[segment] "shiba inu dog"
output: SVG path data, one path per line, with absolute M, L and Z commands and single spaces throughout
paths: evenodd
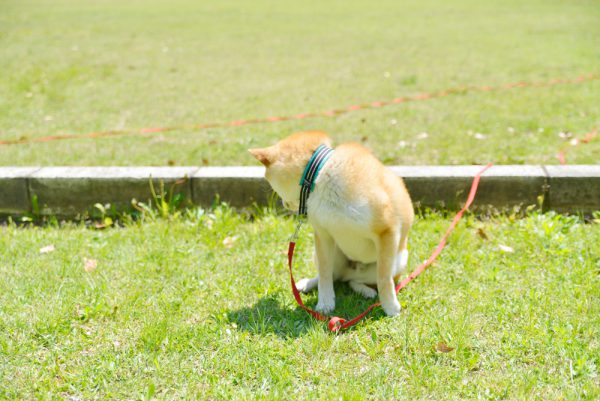
M 297 287 L 299 291 L 308 292 L 318 287 L 318 301 L 316 309 L 323 313 L 330 313 L 335 307 L 334 280 L 347 281 L 351 288 L 366 297 L 375 297 L 378 292 L 381 304 L 386 314 L 392 316 L 401 312 L 394 288 L 395 282 L 406 266 L 408 258 L 407 242 L 414 215 L 412 203 L 403 181 L 376 159 L 369 150 L 357 143 L 341 144 L 332 151 L 330 138 L 324 132 L 312 131 L 296 133 L 269 147 L 248 151 L 266 167 L 265 177 L 283 201 L 284 206 L 292 210 L 304 209 L 315 235 L 315 262 L 318 274 L 315 278 L 298 280 Z M 300 183 L 307 175 L 314 174 L 314 181 Z M 370 286 L 376 286 L 376 291 Z

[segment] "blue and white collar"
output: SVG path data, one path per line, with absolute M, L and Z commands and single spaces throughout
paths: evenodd
M 312 155 L 307 165 L 304 170 L 302 177 L 299 183 L 301 187 L 299 209 L 298 214 L 301 216 L 307 216 L 307 203 L 310 193 L 313 189 L 317 178 L 320 171 L 335 150 L 323 144 L 318 147 Z

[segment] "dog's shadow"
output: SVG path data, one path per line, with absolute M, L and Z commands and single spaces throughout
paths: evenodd
M 308 313 L 297 306 L 290 291 L 289 296 L 294 305 L 290 306 L 288 302 L 284 306 L 280 300 L 283 294 L 263 297 L 253 305 L 228 312 L 227 317 L 230 323 L 235 323 L 238 329 L 257 335 L 270 335 L 274 334 L 282 338 L 298 338 L 320 325 L 323 330 L 327 330 L 327 321 L 318 321 L 311 317 Z M 352 291 L 346 283 L 336 283 L 335 287 L 336 295 L 336 309 L 331 315 L 346 318 L 352 318 L 363 312 L 369 306 L 378 299 L 366 299 Z M 303 295 L 304 304 L 313 310 L 317 301 L 317 294 L 314 292 L 308 295 Z M 375 308 L 365 320 L 377 320 L 385 316 L 380 308 Z

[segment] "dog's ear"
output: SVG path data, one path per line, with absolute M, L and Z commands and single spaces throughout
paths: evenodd
M 273 163 L 275 158 L 274 150 L 270 147 L 266 148 L 247 149 L 249 152 L 266 167 L 269 167 Z

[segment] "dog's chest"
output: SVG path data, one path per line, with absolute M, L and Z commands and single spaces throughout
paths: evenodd
M 323 230 L 332 237 L 336 244 L 349 259 L 365 263 L 370 263 L 376 261 L 376 251 L 370 228 L 372 216 L 368 203 L 359 196 L 348 197 L 345 188 L 330 182 L 329 185 L 318 188 L 311 194 L 308 202 L 309 218 L 316 230 Z

